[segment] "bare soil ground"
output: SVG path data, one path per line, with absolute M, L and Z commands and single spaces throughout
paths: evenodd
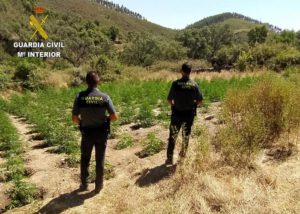
M 65 157 L 63 155 L 53 154 L 53 148 L 49 147 L 45 147 L 45 143 L 39 136 L 39 134 L 34 132 L 34 127 L 26 122 L 23 118 L 13 117 L 15 116 L 10 116 L 10 118 L 20 134 L 22 142 L 24 142 L 26 152 L 25 157 L 26 164 L 25 165 L 26 170 L 29 172 L 30 176 L 28 179 L 28 182 L 35 184 L 44 192 L 43 197 L 54 197 L 61 194 L 68 192 L 72 190 L 78 186 L 78 179 L 76 179 L 76 175 L 78 175 L 78 170 L 69 168 L 63 166 L 62 163 Z

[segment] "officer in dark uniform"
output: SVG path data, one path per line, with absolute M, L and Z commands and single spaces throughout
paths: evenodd
M 97 88 L 100 79 L 96 72 L 89 72 L 86 76 L 86 81 L 88 88 L 77 95 L 74 102 L 72 113 L 72 119 L 74 123 L 79 125 L 82 136 L 81 147 L 81 181 L 80 190 L 84 191 L 88 189 L 87 179 L 89 175 L 88 169 L 93 148 L 95 145 L 96 163 L 96 168 L 95 191 L 96 194 L 100 192 L 103 187 L 104 165 L 105 150 L 109 132 L 110 121 L 113 121 L 117 119 L 116 112 L 111 99 L 108 95 L 98 90 Z
M 168 101 L 172 107 L 172 111 L 170 128 L 170 132 L 168 141 L 167 156 L 166 165 L 173 165 L 173 154 L 177 137 L 180 130 L 182 127 L 182 133 L 183 141 L 182 148 L 180 153 L 180 157 L 185 157 L 188 146 L 190 134 L 197 108 L 201 103 L 203 99 L 201 91 L 197 83 L 190 79 L 191 66 L 187 64 L 183 64 L 181 72 L 183 77 L 173 82 L 168 96 Z

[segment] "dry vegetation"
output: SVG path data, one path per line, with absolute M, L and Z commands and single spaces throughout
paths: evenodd
M 116 190 L 104 200 L 104 204 L 109 207 L 109 213 L 298 213 L 300 210 L 299 204 L 300 194 L 297 184 L 299 186 L 299 157 L 298 155 L 283 163 L 263 163 L 258 159 L 256 160 L 257 166 L 252 170 L 246 169 L 239 171 L 225 164 L 221 164 L 209 145 L 206 138 L 203 134 L 201 137 L 193 142 L 190 150 L 189 157 L 182 165 L 178 165 L 175 174 L 171 177 L 162 181 L 158 184 L 142 188 L 136 187 Z
M 300 123 L 299 104 L 299 94 L 297 85 L 289 80 L 273 75 L 268 75 L 248 90 L 233 90 L 228 93 L 224 102 L 221 116 L 224 121 L 221 130 L 214 141 L 215 145 L 211 144 L 205 127 L 194 129 L 194 137 L 187 160 L 177 165 L 176 172 L 169 179 L 165 179 L 157 184 L 141 188 L 135 187 L 114 191 L 113 195 L 104 198 L 110 212 L 115 213 L 243 213 L 300 213 L 300 207 L 299 203 L 300 197 L 299 181 L 300 176 L 299 157 L 298 151 L 299 147 L 299 127 Z

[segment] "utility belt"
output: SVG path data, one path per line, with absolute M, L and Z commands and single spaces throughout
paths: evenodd
M 172 115 L 174 115 L 184 117 L 196 116 L 197 114 L 197 107 L 196 105 L 192 108 L 194 109 L 186 110 L 181 111 L 176 109 L 175 106 L 172 106 Z
M 110 134 L 110 119 L 108 118 L 103 124 L 94 126 L 84 127 L 80 124 L 79 127 L 80 132 L 83 133 L 89 134 L 90 133 L 101 133 L 101 132 L 103 133 Z

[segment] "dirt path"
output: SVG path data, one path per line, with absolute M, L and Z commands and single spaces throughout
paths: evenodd
M 20 134 L 22 143 L 23 141 L 25 152 L 25 167 L 27 172 L 29 173 L 28 182 L 35 184 L 42 192 L 43 198 L 50 198 L 58 196 L 58 195 L 70 192 L 77 188 L 79 184 L 77 177 L 78 173 L 78 170 L 64 167 L 61 164 L 65 157 L 62 155 L 51 153 L 51 147 L 45 148 L 44 144 L 45 142 L 39 138 L 38 133 L 34 133 L 34 127 L 26 122 L 23 118 L 19 118 L 15 116 L 10 115 L 11 122 L 17 129 Z
M 48 154 L 47 149 L 39 149 L 39 151 L 29 148 L 27 153 L 30 158 L 28 164 L 35 172 L 28 180 L 48 190 L 45 199 L 23 207 L 12 210 L 7 213 L 75 213 L 109 213 L 108 208 L 103 204 L 99 205 L 99 201 L 105 200 L 113 195 L 130 188 L 134 188 L 138 186 L 145 186 L 149 184 L 154 183 L 168 176 L 163 165 L 165 158 L 165 150 L 153 156 L 142 159 L 134 154 L 141 151 L 142 147 L 137 141 L 134 147 L 122 150 L 115 150 L 114 147 L 118 140 L 109 140 L 106 155 L 106 160 L 114 166 L 115 177 L 105 182 L 104 189 L 100 194 L 95 196 L 92 192 L 94 185 L 92 184 L 89 185 L 90 192 L 78 193 L 76 190 L 79 184 L 76 180 L 74 182 L 74 176 L 78 176 L 78 170 L 62 169 L 57 166 L 61 158 L 59 155 Z M 166 140 L 167 130 L 161 131 L 163 127 L 155 126 L 146 130 L 144 129 L 133 131 L 132 135 L 142 138 L 149 132 L 160 132 L 158 135 Z M 29 137 L 26 133 L 31 130 L 28 125 L 16 118 L 12 118 L 14 124 L 22 130 L 22 134 L 27 141 L 31 142 Z M 55 177 L 50 180 L 49 185 L 42 182 L 48 176 Z M 49 159 L 44 163 L 35 167 L 36 162 L 43 161 L 40 159 Z M 34 142 L 33 145 L 39 145 L 43 142 Z M 61 170 L 65 170 L 63 173 Z

